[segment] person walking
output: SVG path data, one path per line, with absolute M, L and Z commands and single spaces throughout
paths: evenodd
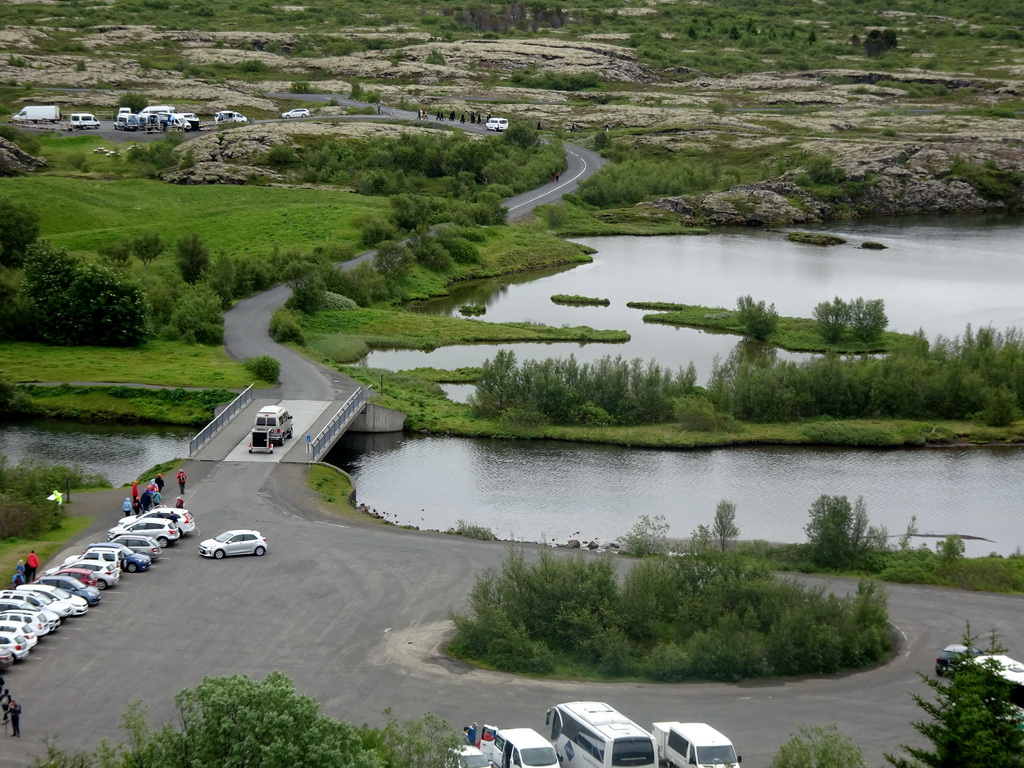
M 133 499 L 137 499 L 139 495 L 138 486 L 138 482 L 134 480 L 132 484 L 131 495 Z
M 159 507 L 162 503 L 162 495 L 159 489 L 151 494 L 152 507 Z
M 164 486 L 165 482 L 162 476 L 162 474 L 158 473 L 154 481 L 156 485 L 159 492 L 162 493 Z
M 141 504 L 139 497 L 135 497 L 132 502 L 132 513 L 136 516 L 140 515 L 142 511 Z
M 12 736 L 20 736 L 20 718 L 22 711 L 22 706 L 12 699 L 9 706 L 8 713 L 12 726 Z
M 31 550 L 29 555 L 26 560 L 25 575 L 26 584 L 34 581 L 36 576 L 36 572 L 39 565 L 39 560 L 34 550 Z
M 187 475 L 183 469 L 179 468 L 176 478 L 179 485 L 179 493 L 183 495 L 185 492 L 185 487 L 187 479 Z
M 126 497 L 126 498 L 122 506 L 122 511 L 124 515 L 128 515 L 132 514 L 133 507 L 133 503 L 131 497 Z
M 152 493 L 147 489 L 142 492 L 140 499 L 140 503 L 142 510 L 144 513 L 149 511 L 152 501 Z

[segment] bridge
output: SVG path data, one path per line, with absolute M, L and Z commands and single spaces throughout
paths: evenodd
M 351 390 L 339 393 L 344 399 L 326 400 L 280 399 L 256 396 L 251 385 L 231 403 L 220 411 L 210 423 L 190 441 L 190 458 L 199 461 L 231 461 L 274 463 L 311 463 L 321 460 L 342 435 L 350 430 L 360 432 L 386 432 L 401 431 L 406 417 L 399 412 L 367 403 L 373 393 L 370 389 L 356 385 Z M 292 415 L 293 438 L 271 452 L 260 451 L 250 452 L 251 433 L 259 410 L 268 405 L 281 405 Z

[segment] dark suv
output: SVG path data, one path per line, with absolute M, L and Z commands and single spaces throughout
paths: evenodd
M 965 657 L 982 655 L 983 651 L 975 647 L 961 644 L 953 644 L 944 648 L 936 659 L 936 664 L 935 669 L 936 675 L 941 676 L 954 672 L 956 667 Z

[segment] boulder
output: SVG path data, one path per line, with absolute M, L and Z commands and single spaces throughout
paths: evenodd
M 579 549 L 581 545 L 579 540 L 575 539 L 571 539 L 567 541 L 566 547 L 570 549 Z
M 600 545 L 595 541 L 593 540 L 588 543 L 587 548 L 592 551 L 598 549 Z
M 14 143 L 4 138 L 0 138 L 0 176 L 9 176 L 34 171 L 48 164 L 45 158 L 33 156 L 22 150 Z
M 265 168 L 245 165 L 231 165 L 221 162 L 200 162 L 187 167 L 167 172 L 162 175 L 163 180 L 169 183 L 187 185 L 210 184 L 243 185 L 249 182 L 254 178 L 260 178 L 266 180 L 278 181 L 282 178 L 276 173 Z

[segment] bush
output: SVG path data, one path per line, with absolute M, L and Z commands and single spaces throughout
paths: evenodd
M 224 330 L 220 296 L 207 285 L 202 283 L 189 287 L 179 299 L 171 315 L 170 325 L 173 333 L 187 343 L 222 344 Z
M 299 313 L 283 307 L 273 313 L 269 326 L 269 332 L 272 338 L 280 343 L 293 343 L 301 345 L 306 344 Z
M 669 527 L 663 514 L 652 517 L 642 514 L 630 531 L 623 537 L 623 541 L 629 554 L 638 557 L 645 557 L 651 555 L 662 555 L 668 553 L 668 535 Z
M 325 295 L 325 301 L 324 308 L 328 310 L 337 310 L 346 311 L 358 308 L 358 305 L 351 299 L 346 296 L 329 291 Z
M 279 383 L 281 363 L 275 358 L 267 355 L 264 355 L 245 359 L 244 364 L 246 369 L 260 380 L 273 384 Z
M 23 205 L 5 197 L 0 199 L 0 266 L 11 267 L 19 267 L 23 264 L 27 250 L 36 240 L 39 234 L 39 217 L 36 212 Z
M 847 736 L 842 733 L 835 724 L 825 726 L 803 726 L 781 747 L 770 765 L 770 768 L 868 768 L 868 764 L 864 758 L 860 748 Z
M 462 519 L 458 519 L 455 526 L 448 529 L 447 533 L 473 539 L 484 541 L 493 541 L 497 540 L 496 535 L 487 527 L 469 523 Z
M 767 306 L 763 300 L 756 302 L 748 295 L 737 298 L 737 311 L 739 319 L 748 334 L 759 340 L 766 340 L 776 330 L 778 323 L 778 315 L 774 305 Z
M 729 427 L 731 420 L 728 415 L 718 412 L 713 404 L 702 394 L 693 394 L 677 399 L 674 404 L 674 413 L 682 428 L 686 430 L 704 432 L 712 432 L 723 431 Z

